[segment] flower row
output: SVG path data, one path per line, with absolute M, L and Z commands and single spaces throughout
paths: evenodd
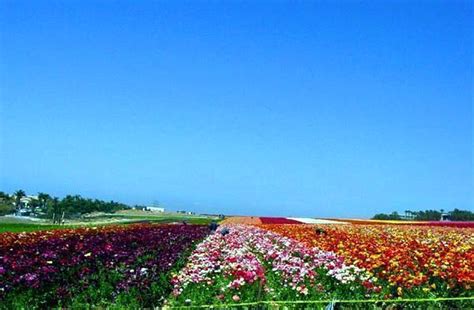
M 96 284 L 98 274 L 103 273 L 114 289 L 114 295 L 132 288 L 148 288 L 153 282 L 160 281 L 162 275 L 172 268 L 185 250 L 195 242 L 205 237 L 208 231 L 206 227 L 186 225 L 160 225 L 140 224 L 136 225 L 108 227 L 92 230 L 60 231 L 18 235 L 18 239 L 8 245 L 4 242 L 0 248 L 0 298 L 14 299 L 15 295 L 33 289 L 38 302 L 54 305 L 49 303 L 65 302 L 83 289 Z M 52 297 L 51 291 L 56 292 Z
M 260 227 L 301 241 L 308 245 L 337 253 L 348 264 L 353 264 L 369 271 L 376 277 L 394 288 L 395 295 L 401 296 L 405 290 L 421 290 L 426 293 L 443 291 L 441 295 L 450 295 L 461 294 L 472 289 L 474 282 L 474 234 L 472 229 L 462 229 L 437 227 L 374 225 L 323 225 L 319 226 L 301 225 L 261 225 Z
M 356 289 L 363 289 L 362 285 L 372 282 L 362 269 L 344 264 L 343 260 L 331 252 L 309 247 L 300 242 L 260 228 L 244 225 L 226 225 L 200 243 L 189 258 L 186 266 L 172 278 L 172 282 L 174 287 L 173 296 L 180 303 L 192 302 L 199 304 L 217 303 L 227 301 L 270 299 L 297 299 L 332 297 L 336 294 L 341 293 L 347 294 Z

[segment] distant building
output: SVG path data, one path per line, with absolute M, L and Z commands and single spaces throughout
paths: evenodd
M 165 212 L 165 208 L 161 207 L 151 206 L 152 207 L 147 207 L 147 210 L 154 212 L 158 212 L 162 213 Z
M 175 212 L 177 213 L 189 215 L 195 215 L 195 212 L 183 210 L 179 210 Z
M 449 214 L 443 213 L 441 215 L 440 221 L 450 221 L 450 217 Z
M 20 197 L 20 201 L 23 207 L 25 208 L 29 208 L 29 204 L 30 204 L 32 200 L 38 200 L 38 196 L 29 195 L 21 198 Z
M 21 208 L 16 211 L 16 215 L 23 216 L 30 216 L 31 214 L 31 210 L 26 208 Z

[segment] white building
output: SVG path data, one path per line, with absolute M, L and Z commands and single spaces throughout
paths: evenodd
M 443 213 L 441 215 L 440 221 L 450 221 L 450 217 L 449 214 Z
M 147 209 L 153 212 L 157 212 L 161 213 L 165 212 L 165 209 L 162 207 L 150 206 L 152 207 L 147 207 Z
M 31 201 L 34 200 L 38 200 L 38 196 L 30 195 L 28 195 L 28 196 L 20 198 L 20 201 L 22 205 L 26 208 L 28 208 Z

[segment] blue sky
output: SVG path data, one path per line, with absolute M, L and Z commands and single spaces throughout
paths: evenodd
M 391 2 L 287 2 L 61 1 L 1 1 L 0 11 L 0 190 L 11 192 L 21 187 L 31 193 L 43 191 L 59 196 L 70 193 L 109 200 L 146 204 L 158 201 L 168 208 L 231 214 L 340 217 L 367 217 L 379 212 L 427 209 L 473 209 L 473 22 L 472 3 L 455 1 Z

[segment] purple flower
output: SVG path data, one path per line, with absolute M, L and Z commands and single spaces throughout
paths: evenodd
M 4 295 L 13 290 L 18 290 L 32 288 L 38 288 L 47 292 L 49 288 L 59 286 L 56 302 L 64 303 L 71 296 L 71 292 L 81 291 L 87 287 L 87 283 L 91 283 L 91 275 L 103 268 L 114 270 L 120 273 L 122 278 L 117 287 L 118 291 L 136 287 L 142 289 L 147 289 L 175 264 L 184 251 L 197 241 L 205 237 L 207 233 L 206 227 L 202 226 L 161 225 L 139 224 L 138 225 L 112 226 L 97 228 L 90 228 L 70 229 L 19 234 L 3 234 L 0 238 L 0 269 L 1 285 L 4 289 Z M 131 269 L 135 271 L 131 273 L 125 271 Z M 46 305 L 54 307 L 55 303 Z
M 29 273 L 25 275 L 24 278 L 27 282 L 31 282 L 35 281 L 38 277 L 36 274 Z

